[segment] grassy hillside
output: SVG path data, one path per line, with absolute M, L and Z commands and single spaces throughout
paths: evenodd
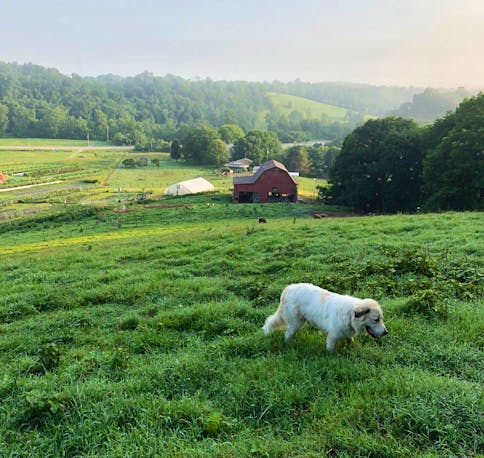
M 482 390 L 484 324 L 482 290 L 483 239 L 482 215 L 474 213 L 380 217 L 311 219 L 312 206 L 295 204 L 231 205 L 227 199 L 216 194 L 126 205 L 125 213 L 110 208 L 74 205 L 50 211 L 48 216 L 30 216 L 0 223 L 2 258 L 0 308 L 0 456 L 207 457 L 427 456 L 477 456 L 483 453 Z M 287 283 L 307 280 L 340 292 L 374 297 L 382 303 L 389 335 L 377 342 L 363 335 L 353 344 L 342 345 L 335 355 L 326 355 L 324 334 L 308 327 L 286 346 L 280 331 L 265 339 L 260 330 L 266 316 L 275 309 L 280 292 Z M 266 225 L 257 225 L 259 215 L 269 220 Z
M 319 119 L 323 116 L 333 120 L 343 121 L 347 112 L 345 108 L 343 108 L 315 101 L 301 97 L 279 93 L 267 93 L 272 103 L 282 111 L 285 115 L 289 115 L 293 111 L 298 111 L 307 118 L 314 118 Z
M 301 97 L 279 93 L 268 93 L 269 98 L 275 107 L 276 107 L 286 116 L 295 111 L 300 112 L 305 118 L 312 119 L 318 119 L 327 118 L 328 121 L 337 122 L 346 122 L 347 109 L 341 107 L 320 102 Z M 368 116 L 364 118 L 372 118 Z

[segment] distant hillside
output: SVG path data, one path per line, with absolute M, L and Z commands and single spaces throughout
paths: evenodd
M 332 121 L 338 121 L 345 122 L 348 111 L 344 108 L 319 102 L 305 98 L 281 93 L 268 92 L 267 95 L 274 106 L 282 113 L 287 116 L 301 116 L 306 119 L 318 119 L 325 118 Z
M 276 82 L 271 83 L 269 90 L 273 92 L 285 93 L 306 98 L 312 100 L 337 106 L 352 110 L 357 112 L 366 113 L 377 116 L 383 116 L 389 111 L 397 108 L 402 104 L 411 101 L 414 95 L 422 92 L 425 88 L 407 87 L 377 86 L 365 84 L 329 82 L 315 83 L 308 83 L 297 80 L 288 83 Z
M 267 129 L 275 131 L 281 140 L 286 142 L 316 139 L 340 139 L 354 127 L 367 119 L 366 115 L 382 116 L 413 99 L 423 89 L 390 87 L 342 83 L 270 82 L 188 80 L 172 75 L 160 77 L 147 72 L 131 77 L 108 75 L 96 77 L 67 76 L 58 71 L 31 64 L 0 63 L 0 136 L 26 138 L 63 138 L 108 141 L 121 145 L 139 145 L 150 148 L 154 145 L 164 145 L 194 125 L 205 124 L 218 127 L 224 124 L 237 124 L 246 132 L 256 129 Z
M 431 89 L 430 88 L 419 94 L 414 95 L 412 101 L 401 105 L 398 109 L 390 111 L 388 114 L 394 116 L 399 116 L 413 119 L 420 124 L 424 124 L 432 122 L 446 113 L 455 109 L 463 99 L 472 95 L 471 93 L 463 88 L 455 90 Z

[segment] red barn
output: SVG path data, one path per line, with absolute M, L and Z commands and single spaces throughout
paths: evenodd
M 259 203 L 288 201 L 295 202 L 297 199 L 297 182 L 289 173 L 283 164 L 274 160 L 269 160 L 260 166 L 253 175 L 233 178 L 234 189 L 233 192 L 233 201 L 240 203 Z

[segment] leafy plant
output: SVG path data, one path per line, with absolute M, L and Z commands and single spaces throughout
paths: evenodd
M 31 428 L 44 426 L 47 420 L 58 417 L 68 406 L 71 402 L 71 398 L 64 393 L 49 393 L 39 390 L 34 390 L 28 392 L 23 395 L 23 407 L 18 415 L 15 419 L 15 423 L 21 428 Z
M 448 318 L 449 308 L 448 303 L 440 292 L 434 289 L 425 289 L 417 292 L 410 297 L 403 308 L 403 311 L 409 313 L 417 313 L 429 317 Z
M 53 370 L 57 368 L 60 362 L 61 352 L 56 343 L 48 343 L 40 348 L 37 352 L 37 362 L 30 368 L 30 372 L 34 374 L 42 374 Z

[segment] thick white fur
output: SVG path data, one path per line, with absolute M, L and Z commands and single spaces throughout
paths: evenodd
M 328 333 L 326 347 L 328 351 L 333 351 L 339 339 L 352 338 L 357 334 L 366 331 L 373 337 L 380 337 L 388 333 L 383 321 L 383 313 L 377 302 L 371 299 L 360 299 L 355 297 L 337 294 L 308 283 L 300 283 L 287 286 L 282 292 L 279 306 L 275 313 L 267 318 L 262 329 L 267 336 L 273 329 L 286 328 L 285 336 L 286 342 L 307 322 Z

